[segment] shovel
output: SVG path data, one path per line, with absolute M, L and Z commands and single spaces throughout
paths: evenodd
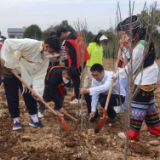
M 60 116 L 47 104 L 42 98 L 38 97 L 38 100 L 42 102 L 51 112 L 52 110 L 52 112 L 61 122 L 64 126 L 66 132 L 69 132 L 69 129 L 67 124 L 63 117 Z M 20 77 L 14 70 L 10 70 L 22 83 L 22 84 L 26 86 L 27 88 L 28 89 L 32 92 L 34 92 L 34 90 Z
M 99 121 L 95 128 L 95 133 L 98 133 L 105 123 L 108 117 L 106 118 L 107 111 L 110 99 L 113 87 L 114 83 L 114 79 L 112 79 L 109 91 L 106 102 L 105 107 L 103 111 L 103 116 Z M 121 54 L 121 48 L 119 48 L 117 60 L 115 66 L 115 72 L 117 70 L 118 66 L 119 59 Z

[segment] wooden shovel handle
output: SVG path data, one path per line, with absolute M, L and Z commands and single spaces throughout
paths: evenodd
M 35 92 L 34 91 L 21 77 L 13 70 L 10 71 L 25 85 L 31 92 Z M 38 100 L 42 102 L 45 106 L 57 116 L 59 117 L 61 116 L 58 116 L 57 112 L 54 111 L 42 98 L 38 97 Z M 64 114 L 77 123 L 78 121 L 78 120 L 70 115 L 66 112 Z
M 78 123 L 78 119 L 75 118 L 66 112 L 64 114 L 71 119 L 77 123 Z
M 20 77 L 14 70 L 10 70 L 22 83 L 22 84 L 26 86 L 28 90 L 29 89 L 33 94 L 34 90 Z M 38 96 L 38 100 L 40 101 L 50 110 L 56 115 L 58 115 L 45 101 L 41 98 Z
M 114 83 L 114 79 L 112 79 L 109 91 L 107 98 L 106 105 L 105 103 L 105 108 L 103 108 L 107 111 L 110 99 L 113 87 Z M 119 61 L 121 54 L 121 48 L 119 48 L 117 59 L 116 63 L 115 64 L 115 71 L 114 74 L 117 70 Z

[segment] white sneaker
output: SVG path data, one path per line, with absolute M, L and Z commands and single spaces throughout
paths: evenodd
M 119 132 L 118 135 L 120 138 L 125 139 L 126 139 L 126 134 L 125 136 L 124 132 Z
M 44 118 L 44 114 L 40 112 L 38 112 L 38 118 Z
M 13 124 L 13 131 L 19 130 L 23 128 L 22 127 L 20 123 L 16 122 L 17 123 Z
M 54 111 L 59 115 L 59 116 L 64 117 L 64 114 L 61 113 L 57 110 Z
M 81 103 L 81 99 L 77 100 L 79 99 L 76 98 L 69 103 L 71 104 L 76 104 Z

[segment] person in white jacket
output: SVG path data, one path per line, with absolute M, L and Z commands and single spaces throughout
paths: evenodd
M 121 79 L 127 77 L 127 75 L 133 74 L 134 88 L 133 93 L 135 93 L 135 96 L 133 96 L 131 105 L 130 120 L 129 139 L 132 140 L 138 140 L 140 137 L 140 132 L 143 121 L 145 120 L 145 122 L 151 135 L 156 136 L 160 136 L 160 121 L 154 101 L 154 92 L 155 88 L 158 78 L 159 69 L 157 64 L 155 61 L 155 54 L 154 43 L 149 41 L 149 37 L 146 30 L 147 29 L 141 28 L 141 23 L 138 19 L 138 17 L 134 15 L 134 16 L 126 18 L 125 20 L 121 22 L 121 26 L 122 30 L 128 34 L 130 34 L 130 29 L 132 29 L 132 50 L 131 59 L 124 68 L 119 71 L 116 72 L 113 77 L 115 79 L 119 78 Z M 121 132 L 117 134 L 121 139 L 126 139 L 126 132 Z
M 99 115 L 97 107 L 98 107 L 98 101 L 104 109 L 110 87 L 112 79 L 113 72 L 109 71 L 105 71 L 102 65 L 100 64 L 94 64 L 91 68 L 90 70 L 93 77 L 92 82 L 92 87 L 88 88 L 80 88 L 80 92 L 85 98 L 87 104 L 88 112 L 90 115 L 90 119 L 91 123 L 95 122 Z M 114 110 L 113 106 L 116 106 L 118 102 L 120 104 L 124 102 L 126 94 L 125 90 L 120 82 L 121 81 L 116 80 L 113 87 L 109 103 L 107 111 L 107 113 L 109 117 L 109 123 L 115 123 L 118 119 L 116 112 Z
M 49 63 L 49 59 L 50 57 L 54 57 L 54 53 L 60 51 L 61 49 L 59 41 L 55 38 L 54 37 L 50 37 L 46 39 L 44 43 L 43 42 L 31 39 L 7 39 L 4 43 L 1 54 L 2 62 L 3 60 L 5 68 L 13 69 L 24 79 L 26 83 L 32 87 L 34 91 L 34 93 L 30 93 L 15 76 L 11 74 L 11 75 L 5 77 L 4 80 L 4 85 L 10 114 L 13 119 L 13 130 L 17 130 L 22 128 L 19 118 L 20 114 L 19 107 L 19 97 L 18 93 L 19 89 L 22 91 L 24 100 L 30 115 L 31 115 L 31 120 L 29 124 L 29 125 L 33 127 L 37 127 L 41 128 L 44 127 L 40 121 L 37 116 L 37 105 L 36 100 L 35 100 L 37 96 L 41 97 L 43 96 L 44 88 L 44 81 Z

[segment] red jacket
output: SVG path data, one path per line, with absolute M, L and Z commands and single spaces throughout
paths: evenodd
M 68 59 L 68 65 L 70 68 L 72 60 L 73 59 L 71 59 L 69 54 L 68 51 L 66 43 L 67 45 L 67 41 L 68 42 L 73 46 L 76 52 L 77 61 L 76 66 L 76 68 L 78 68 L 84 63 L 88 60 L 90 59 L 90 58 L 89 54 L 87 50 L 84 42 L 81 35 L 79 33 L 78 36 L 76 39 L 70 39 L 66 40 L 65 45 L 65 47 Z

